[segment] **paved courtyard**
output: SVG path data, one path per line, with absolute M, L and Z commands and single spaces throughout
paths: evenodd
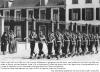
M 0 61 L 31 61 L 29 60 L 39 61 L 44 60 L 42 61 L 46 60 L 44 61 L 50 61 L 47 59 L 29 59 L 30 53 L 30 46 L 28 43 L 27 47 L 25 43 L 18 43 L 17 46 L 17 53 L 11 54 L 8 53 L 8 51 L 7 49 L 6 55 L 2 55 L 1 51 L 0 54 Z M 58 60 L 61 61 L 100 61 L 100 51 L 98 54 L 94 54 L 90 55 L 90 54 L 82 56 L 77 56 L 66 58 L 62 58 Z M 55 58 L 49 60 L 52 61 L 50 60 L 54 61 L 57 59 Z M 99 52 L 100 50 L 100 45 L 99 47 Z

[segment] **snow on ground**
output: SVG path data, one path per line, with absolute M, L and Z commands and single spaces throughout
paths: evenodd
M 29 44 L 27 46 L 26 43 L 19 43 L 17 44 L 17 53 L 14 54 L 10 54 L 7 52 L 6 55 L 2 55 L 2 53 L 0 52 L 0 61 L 55 61 L 56 60 L 56 58 L 53 58 L 53 59 L 29 59 L 29 56 L 30 56 L 30 45 Z M 74 57 L 69 57 L 69 58 L 62 58 L 57 61 L 100 61 L 100 52 L 98 54 L 92 54 L 91 56 L 89 53 L 88 55 L 84 55 L 84 56 L 74 56 Z M 99 51 L 100 51 L 100 46 L 99 46 Z M 7 51 L 8 51 L 8 50 Z

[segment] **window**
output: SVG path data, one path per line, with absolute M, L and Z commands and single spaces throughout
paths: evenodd
M 100 8 L 96 8 L 96 20 L 100 20 Z
M 69 20 L 71 20 L 75 21 L 80 20 L 81 14 L 80 13 L 80 9 L 69 9 Z
M 78 4 L 78 0 L 72 0 L 72 4 Z
M 44 10 L 40 10 L 40 19 L 46 19 L 46 11 Z
M 59 17 L 60 21 L 65 21 L 65 15 L 66 17 L 65 12 L 67 11 L 63 8 L 60 8 L 59 11 L 60 15 L 59 13 Z
M 58 9 L 54 9 L 53 12 L 53 19 L 54 21 L 58 21 Z
M 5 11 L 5 16 L 8 17 L 10 16 L 10 12 L 9 11 Z
M 47 20 L 51 20 L 51 8 L 46 8 L 46 18 Z
M 93 16 L 94 16 L 93 12 L 93 8 L 83 8 L 82 11 L 82 20 L 93 20 Z
M 86 3 L 92 3 L 92 0 L 86 0 Z
M 10 15 L 10 11 L 5 11 L 5 18 L 6 16 L 5 20 L 8 21 L 10 21 L 10 17 L 9 19 Z
M 13 17 L 14 17 L 14 10 L 10 10 L 10 16 Z
M 34 17 L 35 19 L 39 19 L 39 10 L 40 9 L 36 8 L 34 10 Z
M 3 16 L 3 10 L 0 10 L 0 15 Z
M 16 18 L 19 19 L 21 18 L 21 11 L 16 11 Z
M 26 9 L 21 9 L 21 17 L 26 17 L 26 13 L 27 13 Z
M 29 10 L 28 14 L 28 18 L 32 18 L 33 16 L 33 10 Z

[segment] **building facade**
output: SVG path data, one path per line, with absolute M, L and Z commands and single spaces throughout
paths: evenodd
M 66 5 L 67 3 L 66 7 L 67 11 L 66 12 L 67 17 L 66 20 L 67 23 L 71 23 L 69 24 L 72 25 L 71 30 L 73 31 L 80 32 L 91 33 L 95 33 L 93 34 L 98 33 L 100 36 L 100 0 L 66 0 Z
M 0 8 L 0 12 L 2 16 L 4 16 L 5 19 L 4 24 L 4 29 L 7 33 L 9 30 L 13 30 L 16 34 L 17 38 L 20 40 L 24 40 L 25 37 L 29 37 L 28 36 L 32 30 L 36 30 L 36 31 L 38 35 L 39 31 L 43 31 L 43 32 L 46 36 L 49 32 L 53 32 L 57 30 L 57 29 L 61 29 L 59 30 L 64 31 L 65 27 L 65 15 L 66 17 L 65 12 L 66 7 L 65 4 L 65 0 L 13 0 L 15 1 L 10 1 L 10 6 L 8 3 L 8 8 Z
M 54 32 L 58 29 L 63 32 L 66 29 L 73 32 L 89 33 L 98 34 L 100 35 L 100 0 L 4 0 L 0 0 L 0 1 L 4 1 L 4 4 L 0 4 L 0 14 L 2 19 L 1 23 L 4 23 L 4 27 L 2 24 L 1 26 L 5 28 L 4 29 L 4 31 L 8 32 L 9 30 L 13 30 L 16 34 L 17 38 L 20 40 L 24 40 L 25 37 L 29 37 L 28 36 L 32 30 L 36 30 L 36 31 L 38 35 L 39 31 L 44 31 L 42 32 L 46 35 L 50 32 Z M 3 28 L 2 29 L 3 31 Z

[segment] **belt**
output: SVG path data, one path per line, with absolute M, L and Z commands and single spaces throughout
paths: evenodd
M 47 42 L 50 43 L 54 43 L 52 42 Z
M 60 42 L 62 41 L 58 41 L 56 42 Z
M 93 41 L 95 40 L 91 40 L 89 41 Z
M 69 40 L 63 40 L 66 41 L 71 41 Z

